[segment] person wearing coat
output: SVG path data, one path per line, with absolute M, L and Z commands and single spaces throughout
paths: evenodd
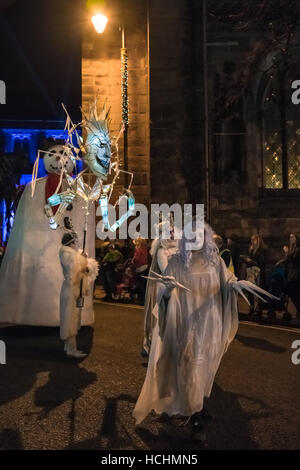
M 80 298 L 89 295 L 98 272 L 98 264 L 94 259 L 90 258 L 76 250 L 76 234 L 73 232 L 63 234 L 62 245 L 59 252 L 59 256 L 62 268 L 64 279 L 61 290 L 60 297 L 60 337 L 65 343 L 64 349 L 67 355 L 78 358 L 85 357 L 85 353 L 77 349 L 76 337 L 81 323 L 81 310 L 83 305 L 79 303 Z
M 285 272 L 287 283 L 286 289 L 289 296 L 293 302 L 295 306 L 297 311 L 296 315 L 298 320 L 300 320 L 300 238 L 298 235 L 297 239 L 294 235 L 295 239 L 293 250 L 290 250 L 285 263 Z

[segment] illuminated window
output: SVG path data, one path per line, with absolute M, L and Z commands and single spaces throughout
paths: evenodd
M 285 67 L 264 77 L 264 84 L 262 96 L 262 137 L 263 155 L 264 187 L 267 189 L 300 189 L 300 107 L 293 104 L 291 100 L 291 84 L 294 79 L 294 74 L 287 68 L 285 63 Z

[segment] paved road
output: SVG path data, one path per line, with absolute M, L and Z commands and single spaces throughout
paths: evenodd
M 131 414 L 146 372 L 146 365 L 139 356 L 141 337 L 142 312 L 139 308 L 96 303 L 96 329 L 84 328 L 80 335 L 80 346 L 90 351 L 89 357 L 79 363 L 64 357 L 57 329 L 21 327 L 0 328 L 0 339 L 5 340 L 7 345 L 7 365 L 0 365 L 0 449 L 192 449 L 199 446 L 194 443 L 185 429 L 175 430 L 152 414 L 136 429 Z M 291 342 L 300 338 L 300 330 L 289 331 L 241 323 L 237 337 L 223 360 L 207 407 L 214 418 L 207 431 L 207 443 L 199 445 L 204 449 L 300 449 L 300 367 L 291 363 Z

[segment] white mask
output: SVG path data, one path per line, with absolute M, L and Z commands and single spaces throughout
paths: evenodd
M 191 222 L 186 225 L 184 229 L 184 233 L 186 240 L 186 244 L 185 249 L 193 251 L 202 249 L 204 244 L 204 220 L 200 219 L 196 219 L 198 220 Z
M 56 174 L 60 175 L 62 170 L 65 169 L 68 174 L 72 174 L 75 167 L 75 158 L 70 156 L 69 156 L 68 152 L 64 149 L 63 145 L 55 145 L 50 147 L 44 155 L 44 165 L 47 172 L 48 173 Z

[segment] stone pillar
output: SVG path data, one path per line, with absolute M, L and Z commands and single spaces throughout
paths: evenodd
M 109 19 L 106 29 L 102 35 L 96 33 L 88 15 L 83 29 L 82 52 L 82 110 L 87 111 L 89 101 L 99 94 L 99 105 L 107 99 L 111 110 L 110 116 L 112 120 L 111 127 L 111 132 L 113 136 L 118 134 L 122 120 L 121 97 L 121 64 L 120 60 L 121 34 L 118 27 L 122 22 L 125 27 L 126 45 L 128 52 L 128 69 L 129 73 L 128 82 L 129 106 L 128 155 L 128 170 L 134 173 L 133 189 L 137 202 L 148 204 L 150 195 L 149 132 L 149 113 L 147 35 L 147 3 L 136 0 L 130 0 L 126 2 L 110 0 L 107 15 Z M 123 139 L 121 139 L 119 152 L 120 162 L 123 163 Z M 117 195 L 119 188 L 114 191 Z
M 151 98 L 150 107 L 151 131 L 151 195 L 153 201 L 171 203 L 177 202 L 203 203 L 203 163 L 204 159 L 203 146 L 203 79 L 202 46 L 202 2 L 195 0 L 175 0 L 170 3 L 168 0 L 150 0 L 150 81 L 151 85 L 150 94 Z

